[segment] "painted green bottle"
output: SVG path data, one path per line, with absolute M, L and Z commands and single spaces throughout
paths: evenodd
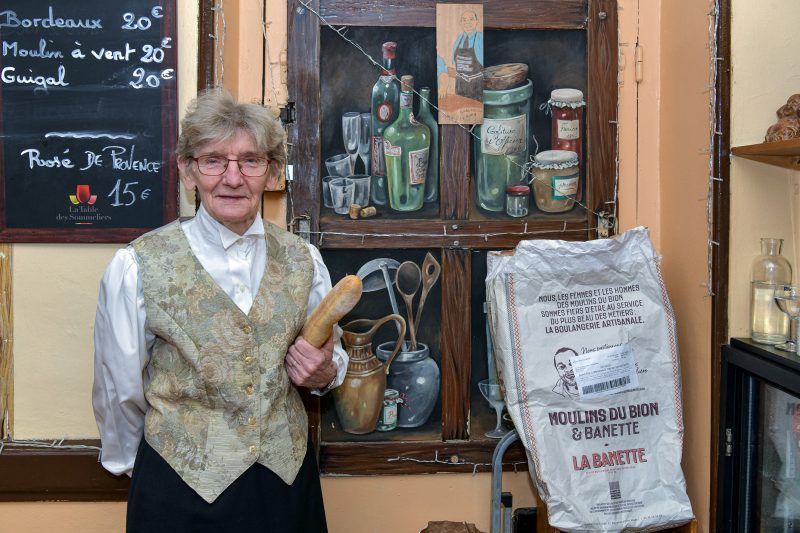
M 415 211 L 421 209 L 425 195 L 425 183 L 428 166 L 430 143 L 430 131 L 427 126 L 417 121 L 413 114 L 413 76 L 406 75 L 401 78 L 400 112 L 397 119 L 384 132 L 384 153 L 386 166 L 390 208 L 397 211 Z
M 386 169 L 383 148 L 383 134 L 386 128 L 392 124 L 397 117 L 400 97 L 400 85 L 395 76 L 396 42 L 385 42 L 382 46 L 382 62 L 383 70 L 381 75 L 372 88 L 371 97 L 371 117 L 372 136 L 371 159 L 372 176 L 371 183 L 371 196 L 373 204 L 381 206 L 386 205 L 387 201 Z
M 437 202 L 439 193 L 439 145 L 438 124 L 430 109 L 430 87 L 422 87 L 420 90 L 421 99 L 419 109 L 418 120 L 429 128 L 430 132 L 430 146 L 428 166 L 428 170 L 425 183 L 425 195 L 424 202 L 427 203 Z

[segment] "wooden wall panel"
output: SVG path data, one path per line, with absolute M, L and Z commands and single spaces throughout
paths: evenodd
M 288 82 L 289 98 L 297 103 L 296 124 L 289 128 L 289 163 L 294 165 L 294 178 L 291 203 L 287 218 L 307 217 L 311 219 L 311 232 L 318 231 L 318 210 L 320 178 L 317 166 L 320 161 L 320 150 L 319 127 L 321 115 L 319 100 L 320 85 L 319 70 L 320 30 L 318 18 L 298 0 L 290 0 L 288 12 Z M 319 11 L 319 0 L 311 0 L 309 4 L 312 9 Z
M 596 212 L 612 210 L 615 197 L 617 111 L 618 37 L 618 17 L 616 0 L 589 0 L 588 35 L 589 65 L 588 71 L 587 120 L 587 166 L 586 170 L 588 189 L 586 202 L 588 207 Z M 594 226 L 595 221 L 591 221 L 589 226 Z
M 212 8 L 214 4 L 214 0 L 199 0 L 200 4 L 198 22 L 198 33 L 199 37 L 198 48 L 198 91 L 210 88 L 215 85 L 214 71 L 216 51 L 216 40 L 214 37 L 215 17 Z
M 441 354 L 442 388 L 441 387 L 443 439 L 448 440 L 469 438 L 471 352 L 471 333 L 470 312 L 472 304 L 471 294 L 472 264 L 470 251 L 463 249 L 444 249 L 442 255 L 442 317 Z
M 427 220 L 400 220 L 378 221 L 361 220 L 355 221 L 342 219 L 334 222 L 327 222 L 322 225 L 323 237 L 322 246 L 326 248 L 430 248 L 434 247 L 477 248 L 488 248 L 493 249 L 514 247 L 521 239 L 546 238 L 556 238 L 566 240 L 585 240 L 589 237 L 585 216 L 581 213 L 572 220 L 543 218 L 523 221 L 505 220 L 479 221 Z M 398 238 L 386 238 L 387 235 L 398 235 Z
M 440 170 L 441 209 L 440 214 L 442 219 L 464 220 L 469 218 L 469 206 L 471 202 L 470 187 L 470 146 L 471 138 L 468 130 L 459 125 L 441 125 L 441 139 L 440 158 L 442 162 Z
M 711 500 L 709 521 L 711 525 L 723 524 L 718 513 L 722 491 L 726 488 L 718 485 L 720 434 L 719 436 L 721 385 L 721 347 L 728 342 L 729 280 L 730 222 L 730 145 L 731 61 L 731 1 L 724 0 L 720 2 L 717 56 L 722 59 L 718 64 L 718 74 L 716 82 L 716 116 L 715 131 L 722 133 L 714 136 L 713 155 L 713 175 L 720 179 L 713 182 L 713 240 L 719 244 L 713 248 L 712 266 L 713 270 L 712 289 L 711 388 L 711 425 L 710 460 L 711 464 L 710 487 Z
M 496 0 L 482 0 L 484 7 L 484 27 L 504 29 L 583 29 L 586 25 L 586 0 L 512 0 L 500 2 Z M 323 0 L 321 14 L 332 25 L 376 26 L 376 14 L 379 14 L 379 23 L 383 26 L 435 26 L 436 0 Z M 452 0 L 444 3 L 470 3 Z
M 12 244 L 0 244 L 0 439 L 8 438 L 7 427 L 13 432 L 13 406 L 12 402 L 13 380 L 13 326 L 12 263 Z
M 368 443 L 345 443 L 325 446 L 320 453 L 321 472 L 325 475 L 368 475 L 391 474 L 426 474 L 442 472 L 453 473 L 487 472 L 491 470 L 491 457 L 498 440 L 487 440 L 477 442 L 390 442 Z M 528 468 L 523 446 L 518 442 L 512 445 L 503 456 L 504 470 L 524 470 Z
M 1 455 L 0 468 L 0 501 L 30 501 L 53 500 L 86 501 L 126 501 L 129 483 L 129 476 L 115 476 L 104 470 L 98 459 L 98 450 L 89 448 L 57 448 L 13 446 L 5 446 Z M 63 442 L 66 445 L 99 447 L 99 440 Z

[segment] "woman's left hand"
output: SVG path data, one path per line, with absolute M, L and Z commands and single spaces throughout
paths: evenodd
M 285 360 L 285 366 L 288 376 L 295 385 L 315 389 L 324 389 L 333 381 L 337 374 L 337 366 L 333 359 L 333 340 L 331 336 L 320 349 L 315 348 L 300 335 L 289 348 Z

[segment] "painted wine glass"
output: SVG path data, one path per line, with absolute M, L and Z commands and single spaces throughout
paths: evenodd
M 776 345 L 777 349 L 788 351 L 800 354 L 800 342 L 798 339 L 798 326 L 800 323 L 800 287 L 789 285 L 784 285 L 776 289 L 774 299 L 775 303 L 781 311 L 789 317 L 790 321 L 790 333 L 789 338 L 786 343 Z
M 496 428 L 485 433 L 486 437 L 497 439 L 501 438 L 509 432 L 502 427 L 502 412 L 505 405 L 500 386 L 498 383 L 493 383 L 486 379 L 478 383 L 480 392 L 493 408 L 496 413 Z
M 343 138 L 345 149 L 349 156 L 350 171 L 350 175 L 354 174 L 354 170 L 359 147 L 360 127 L 360 113 L 356 112 L 347 112 L 342 115 L 342 126 Z
M 371 124 L 372 118 L 371 113 L 361 113 L 359 116 L 360 124 L 358 146 L 358 154 L 364 165 L 364 174 L 370 175 L 371 136 Z

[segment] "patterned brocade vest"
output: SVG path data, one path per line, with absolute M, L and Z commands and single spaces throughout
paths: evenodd
M 284 355 L 304 323 L 314 267 L 309 251 L 299 238 L 265 222 L 267 253 L 266 270 L 250 311 L 246 316 L 205 271 L 193 253 L 178 221 L 138 238 L 132 245 L 139 257 L 147 320 L 156 337 L 148 370 L 151 379 L 144 392 L 149 405 L 145 421 L 145 439 L 204 500 L 212 502 L 255 461 L 266 466 L 289 485 L 294 481 L 307 450 L 307 417 L 297 390 L 292 386 L 284 368 Z

